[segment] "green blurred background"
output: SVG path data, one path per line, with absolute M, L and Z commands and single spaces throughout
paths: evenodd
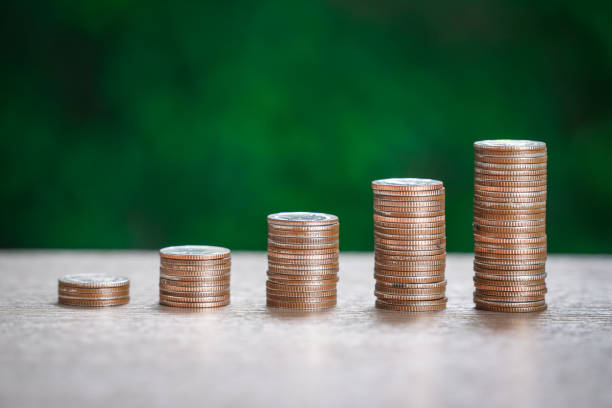
M 449 251 L 470 251 L 474 140 L 496 138 L 524 138 L 547 141 L 549 150 L 548 234 L 550 252 L 612 252 L 612 18 L 610 2 L 444 1 L 433 2 L 359 1 L 304 1 L 136 2 L 127 0 L 30 2 L 10 0 L 1 6 L 2 54 L 0 125 L 3 140 L 0 164 L 3 176 L 0 245 L 4 247 L 150 248 L 179 243 L 210 243 L 237 249 L 266 249 L 266 215 L 270 212 L 304 210 L 329 212 L 340 216 L 342 250 L 372 250 L 372 178 L 411 176 L 443 179 L 447 188 L 447 230 Z

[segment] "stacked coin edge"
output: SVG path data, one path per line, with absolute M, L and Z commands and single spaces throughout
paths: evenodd
M 339 251 L 339 220 L 335 215 L 309 212 L 282 212 L 268 215 L 268 266 L 266 286 L 266 303 L 268 307 L 274 308 L 312 311 L 329 309 L 337 305 L 337 287 L 339 267 L 338 259 Z
M 486 140 L 474 142 L 475 158 L 474 209 L 474 303 L 478 309 L 500 312 L 538 312 L 546 309 L 545 295 L 547 291 L 545 280 L 546 276 L 547 240 L 545 229 L 547 184 L 547 153 L 546 144 L 542 142 L 522 140 Z
M 84 307 L 98 307 L 117 306 L 127 304 L 130 300 L 129 292 L 130 284 L 129 279 L 122 277 L 116 277 L 103 275 L 89 274 L 81 275 L 68 275 L 58 279 L 58 303 L 62 305 Z
M 380 309 L 410 312 L 436 311 L 445 309 L 447 301 L 445 272 L 446 258 L 445 213 L 445 190 L 442 181 L 427 179 L 404 178 L 375 180 L 372 184 L 374 198 L 375 284 L 376 307 Z
M 230 304 L 230 288 L 231 252 L 228 248 L 202 245 L 185 245 L 162 248 L 159 252 L 160 258 L 160 275 L 159 288 L 160 304 L 165 306 L 195 309 L 204 309 L 222 307 Z

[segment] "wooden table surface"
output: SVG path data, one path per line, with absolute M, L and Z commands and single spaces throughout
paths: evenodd
M 375 310 L 372 253 L 341 253 L 339 307 L 329 312 L 306 313 L 277 311 L 265 308 L 265 253 L 233 253 L 232 305 L 217 310 L 185 311 L 158 306 L 158 257 L 154 252 L 1 251 L 0 256 L 0 407 L 142 406 L 149 407 L 279 406 L 370 407 L 385 405 L 407 406 L 612 407 L 612 256 L 551 256 L 548 265 L 548 311 L 537 314 L 500 314 L 473 309 L 471 254 L 451 254 L 447 261 L 448 305 L 447 311 L 415 315 Z M 132 279 L 131 304 L 115 308 L 83 309 L 57 305 L 57 278 L 65 274 L 86 272 L 124 275 Z

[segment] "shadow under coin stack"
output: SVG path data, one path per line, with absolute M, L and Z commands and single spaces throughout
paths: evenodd
M 519 140 L 489 140 L 474 142 L 475 156 L 474 218 L 473 226 L 475 252 L 474 269 L 475 273 L 474 280 L 475 284 L 474 301 L 478 309 L 502 312 L 532 312 L 545 310 L 547 240 L 545 232 L 547 182 L 547 153 L 546 144 L 542 142 Z
M 319 310 L 336 306 L 336 285 L 338 281 L 339 224 L 338 217 L 328 214 L 304 212 L 287 212 L 268 215 L 268 279 L 266 283 L 267 305 L 271 307 L 305 310 Z
M 230 303 L 230 280 L 231 254 L 229 249 L 213 246 L 199 246 L 176 246 L 160 249 L 160 304 L 166 306 L 188 308 L 211 308 L 225 306 Z
M 445 190 L 441 181 L 415 178 L 392 178 L 372 181 L 374 197 L 375 278 L 376 307 L 382 309 L 413 312 L 443 310 L 446 306 L 447 299 L 445 295 L 446 283 L 445 277 L 446 245 L 445 228 Z
M 122 277 L 82 274 L 84 275 L 68 275 L 58 280 L 58 303 L 65 305 L 87 307 L 98 307 L 122 305 L 128 303 L 130 299 L 129 294 L 129 279 Z

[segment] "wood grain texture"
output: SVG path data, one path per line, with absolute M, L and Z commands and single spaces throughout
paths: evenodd
M 334 311 L 313 313 L 281 312 L 265 308 L 265 253 L 234 253 L 232 275 L 232 305 L 221 309 L 192 312 L 158 306 L 158 257 L 150 252 L 0 251 L 0 407 L 144 406 L 149 407 L 277 406 L 368 407 L 383 405 L 541 407 L 612 406 L 612 256 L 551 256 L 548 266 L 549 310 L 538 314 L 500 314 L 473 309 L 471 255 L 449 255 L 447 271 L 449 301 L 447 311 L 415 315 L 374 310 L 373 254 L 341 253 L 339 305 Z M 126 275 L 132 280 L 131 304 L 115 308 L 81 309 L 57 305 L 57 278 L 64 274 L 88 272 Z

